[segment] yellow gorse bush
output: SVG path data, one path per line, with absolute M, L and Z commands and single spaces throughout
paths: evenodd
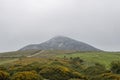
M 9 80 L 9 73 L 8 73 L 4 71 L 0 71 L 0 80 Z
M 23 72 L 19 72 L 13 75 L 11 79 L 12 80 L 43 80 L 43 78 L 38 74 L 34 71 L 25 71 Z

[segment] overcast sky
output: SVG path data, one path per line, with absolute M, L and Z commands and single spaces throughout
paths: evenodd
M 120 0 L 0 0 L 0 52 L 12 51 L 17 50 L 29 44 L 35 44 L 43 42 L 55 36 L 60 35 L 66 36 L 84 42 L 88 43 L 100 49 L 110 51 L 120 51 Z

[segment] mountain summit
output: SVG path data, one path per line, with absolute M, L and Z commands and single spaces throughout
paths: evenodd
M 101 50 L 94 47 L 83 42 L 78 41 L 64 36 L 57 36 L 55 37 L 54 37 L 51 39 L 43 43 L 39 44 L 35 44 L 29 45 L 19 50 L 29 50 L 33 49 L 40 50 L 70 50 L 85 51 L 99 51 Z

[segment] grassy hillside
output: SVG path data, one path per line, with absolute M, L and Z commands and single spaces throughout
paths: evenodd
M 73 51 L 67 50 L 69 51 L 54 50 L 29 50 L 25 51 L 18 51 L 3 53 L 0 54 L 0 57 L 18 57 L 18 58 L 21 57 L 26 57 L 30 56 L 28 57 L 43 58 L 65 58 L 63 57 L 70 58 L 79 57 L 85 61 L 89 62 L 93 62 L 96 63 L 96 62 L 100 63 L 104 65 L 108 68 L 109 68 L 110 63 L 113 61 L 120 61 L 120 52 L 87 52 Z M 12 60 L 12 58 L 10 59 L 6 59 L 8 58 L 1 60 L 0 61 L 0 65 L 1 63 L 4 64 L 2 63 L 12 61 L 17 60 L 15 59 Z
M 84 60 L 88 62 L 97 62 L 103 64 L 108 68 L 109 68 L 110 63 L 113 61 L 120 61 L 120 52 L 73 52 L 75 53 L 65 54 L 60 54 L 55 57 L 57 57 L 64 58 L 62 57 L 70 58 L 70 57 L 74 58 L 75 57 L 79 57 Z
M 37 55 L 33 56 L 34 57 L 42 57 L 46 58 L 47 57 L 48 58 L 55 57 L 60 54 L 64 54 L 73 53 L 77 51 L 69 50 L 43 50 L 39 52 L 38 51 Z
M 11 63 L 18 60 L 17 58 L 0 58 L 0 65 L 4 64 Z
M 32 55 L 38 52 L 39 51 L 41 50 L 27 50 L 25 51 L 16 51 L 10 52 L 0 53 L 0 57 L 16 57 L 27 56 Z
M 4 64 L 13 63 L 15 61 L 19 60 L 19 58 L 23 57 L 27 57 L 27 56 L 35 54 L 35 53 L 41 51 L 39 50 L 27 50 L 25 51 L 16 51 L 10 52 L 0 53 L 0 65 Z

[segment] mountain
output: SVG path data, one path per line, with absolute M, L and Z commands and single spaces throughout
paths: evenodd
M 51 39 L 43 43 L 39 44 L 34 44 L 26 46 L 19 50 L 23 50 L 21 51 L 26 50 L 70 50 L 85 51 L 101 51 L 101 50 L 94 47 L 90 45 L 83 42 L 78 41 L 67 37 L 61 36 L 58 36 L 54 37 Z

